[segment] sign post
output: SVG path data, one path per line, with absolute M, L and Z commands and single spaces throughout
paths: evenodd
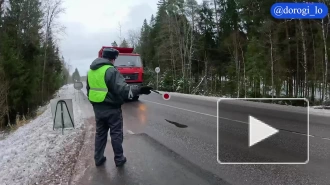
M 52 99 L 50 103 L 51 104 L 51 108 L 53 121 L 53 130 L 60 128 L 62 129 L 62 134 L 64 134 L 64 129 L 69 128 L 74 128 L 74 121 L 73 106 L 72 99 Z
M 155 71 L 157 74 L 157 91 L 158 89 L 158 75 L 160 71 L 160 69 L 161 68 L 157 67 L 156 66 Z
M 80 93 L 79 92 L 83 87 L 83 83 L 81 82 L 75 82 L 74 85 L 74 87 L 77 91 L 76 90 L 75 93 L 75 101 L 76 99 L 76 94 L 78 90 L 78 93 Z M 78 94 L 78 99 L 80 103 L 80 98 L 79 94 Z

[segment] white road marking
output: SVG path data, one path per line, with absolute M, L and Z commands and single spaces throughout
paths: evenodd
M 299 133 L 293 131 L 283 130 L 281 131 L 286 131 L 294 134 L 307 136 L 307 134 Z M 310 135 L 308 136 L 310 137 L 314 137 L 316 136 Z M 280 128 L 279 130 L 281 130 Z
M 160 103 L 147 100 L 143 99 L 143 101 L 145 101 L 151 103 L 160 105 L 169 107 L 177 109 L 182 110 L 189 112 L 195 113 L 208 116 L 217 118 L 217 116 L 209 114 L 204 113 L 191 110 L 177 107 L 165 104 Z M 236 122 L 248 124 L 248 122 L 247 122 L 236 120 L 231 119 L 223 117 L 219 117 L 219 119 L 222 119 Z M 312 135 L 309 135 L 309 137 L 319 138 L 325 140 L 329 140 L 330 142 L 330 138 L 324 138 Z M 294 132 L 290 132 L 298 135 L 303 135 L 307 136 L 307 134 L 300 133 Z
M 127 133 L 132 134 L 134 134 L 134 132 L 130 130 L 127 130 Z
M 177 107 L 164 104 L 151 101 L 143 99 L 143 101 L 145 101 L 156 104 L 165 106 L 177 109 L 186 111 L 196 113 L 203 115 L 204 115 L 217 118 L 218 117 L 210 114 L 208 114 L 199 112 L 186 109 Z

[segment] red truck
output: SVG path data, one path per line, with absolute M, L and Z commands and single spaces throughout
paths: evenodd
M 114 65 L 118 70 L 124 77 L 129 85 L 137 85 L 142 86 L 143 82 L 143 73 L 144 75 L 143 67 L 140 55 L 139 54 L 133 53 L 134 48 L 127 48 L 117 47 L 107 46 L 103 46 L 99 52 L 97 57 L 102 57 L 102 52 L 104 48 L 113 48 L 118 50 L 119 51 L 119 55 L 118 57 L 115 61 Z M 135 101 L 139 99 L 139 96 L 135 96 L 137 97 L 133 97 L 133 101 L 134 99 Z

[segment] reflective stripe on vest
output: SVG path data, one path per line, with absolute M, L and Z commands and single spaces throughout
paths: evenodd
M 108 92 L 108 89 L 106 88 L 90 88 L 90 90 L 100 91 L 107 92 Z
M 105 74 L 108 68 L 113 67 L 114 66 L 109 65 L 105 65 L 95 70 L 89 70 L 88 73 L 88 83 L 90 88 L 88 97 L 91 102 L 99 103 L 104 101 L 106 97 L 108 90 L 105 80 Z

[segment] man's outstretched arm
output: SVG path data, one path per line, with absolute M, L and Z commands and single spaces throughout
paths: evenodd
M 124 77 L 120 73 L 117 69 L 113 68 L 109 68 L 106 73 L 106 81 L 108 82 L 107 84 L 110 89 L 109 90 L 114 94 L 119 95 L 124 99 L 130 99 L 134 97 L 135 96 L 139 95 L 140 91 L 140 88 L 137 86 L 129 86 L 126 82 Z

